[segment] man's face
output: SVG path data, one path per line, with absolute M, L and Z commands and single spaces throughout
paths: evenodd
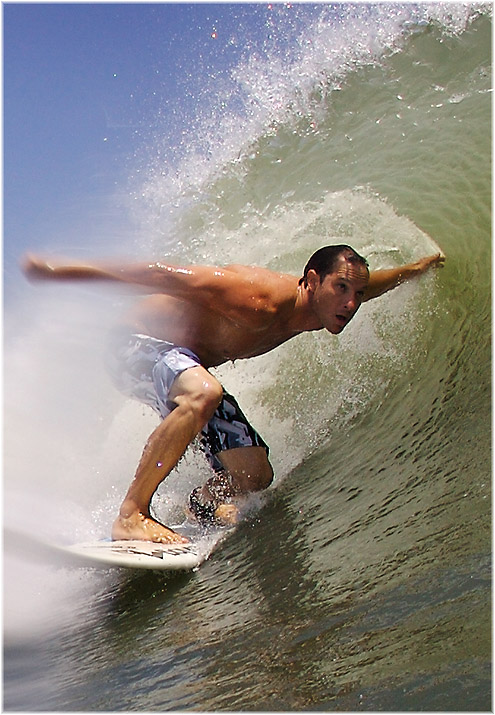
M 369 273 L 364 265 L 352 263 L 341 257 L 338 263 L 337 268 L 333 273 L 327 274 L 321 283 L 318 275 L 313 271 L 308 272 L 308 287 L 310 291 L 310 299 L 313 310 L 325 329 L 334 334 L 340 333 L 356 313 L 362 302 L 369 278 Z

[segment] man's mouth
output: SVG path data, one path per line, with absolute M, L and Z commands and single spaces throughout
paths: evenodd
M 343 315 L 336 315 L 337 322 L 341 325 L 344 326 L 349 322 L 349 318 Z

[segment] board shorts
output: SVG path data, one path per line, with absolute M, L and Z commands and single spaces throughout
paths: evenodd
M 107 367 L 117 389 L 124 394 L 152 407 L 163 419 L 178 405 L 168 398 L 174 381 L 185 369 L 202 366 L 198 356 L 189 349 L 142 334 L 117 334 L 111 337 L 107 358 Z M 220 473 L 224 469 L 217 455 L 222 451 L 239 447 L 262 446 L 268 455 L 269 449 L 261 437 L 249 423 L 234 397 L 224 390 L 222 399 L 213 416 L 201 431 L 199 440 L 201 448 L 213 469 Z

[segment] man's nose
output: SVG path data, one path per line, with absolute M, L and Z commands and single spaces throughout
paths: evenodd
M 358 305 L 357 296 L 353 296 L 349 298 L 348 299 L 345 305 L 345 308 L 350 311 L 355 311 Z

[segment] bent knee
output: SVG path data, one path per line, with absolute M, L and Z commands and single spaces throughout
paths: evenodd
M 273 481 L 274 476 L 274 472 L 271 464 L 267 459 L 264 467 L 258 479 L 259 487 L 260 490 L 266 489 L 270 486 Z
M 229 473 L 235 486 L 241 493 L 245 493 L 261 491 L 268 488 L 273 481 L 274 473 L 266 452 L 264 448 L 260 446 L 252 446 L 229 449 L 218 454 L 218 458 L 224 467 Z
M 269 462 L 267 454 L 264 448 L 260 447 L 254 447 L 259 456 L 254 462 L 252 468 L 248 471 L 251 481 L 251 491 L 260 491 L 268 488 L 272 482 L 274 477 L 274 472 L 271 463 Z
M 241 491 L 244 493 L 258 492 L 267 489 L 272 483 L 274 475 L 273 469 L 267 458 L 264 463 L 259 463 L 249 468 L 237 471 L 233 479 L 238 485 Z

